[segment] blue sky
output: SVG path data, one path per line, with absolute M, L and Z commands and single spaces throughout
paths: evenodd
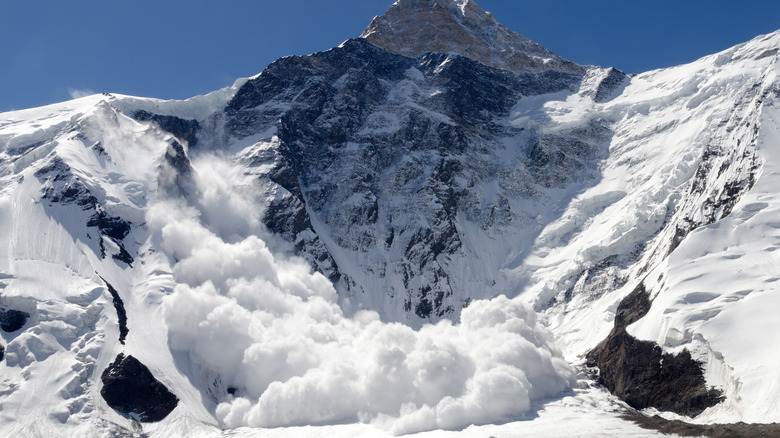
M 361 33 L 374 15 L 382 14 L 393 0 L 212 0 L 136 0 L 132 1 L 104 0 L 0 0 L 0 111 L 26 108 L 65 100 L 82 92 L 108 92 L 164 98 L 185 98 L 230 85 L 238 77 L 255 75 L 277 57 L 325 50 Z M 780 1 L 758 0 L 727 1 L 723 0 L 624 0 L 478 0 L 478 4 L 509 28 L 578 63 L 614 66 L 630 73 L 685 63 L 780 28 Z

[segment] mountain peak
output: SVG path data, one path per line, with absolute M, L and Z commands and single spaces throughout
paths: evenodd
M 483 10 L 472 0 L 398 0 L 383 15 L 375 17 L 360 37 L 387 50 L 416 58 L 426 52 L 445 52 L 458 54 L 490 66 L 515 72 L 534 72 L 552 70 L 568 73 L 582 73 L 582 67 L 557 55 L 538 44 L 510 30 L 495 20 L 492 14 Z

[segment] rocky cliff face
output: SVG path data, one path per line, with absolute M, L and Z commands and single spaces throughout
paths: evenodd
M 512 127 L 501 122 L 522 97 L 578 90 L 582 76 L 553 70 L 518 74 L 486 66 L 464 56 L 430 53 L 414 59 L 384 50 L 358 38 L 329 51 L 306 57 L 287 57 L 272 64 L 260 76 L 245 83 L 225 109 L 227 135 L 240 139 L 263 133 L 276 147 L 245 154 L 243 159 L 255 166 L 270 162 L 268 177 L 277 193 L 266 214 L 266 225 L 289 239 L 309 261 L 340 286 L 343 295 L 354 308 L 381 308 L 390 318 L 413 323 L 456 317 L 463 305 L 476 296 L 494 296 L 497 272 L 468 272 L 462 268 L 479 255 L 473 245 L 464 246 L 464 239 L 476 242 L 504 233 L 506 228 L 521 230 L 529 219 L 520 204 L 537 202 L 542 189 L 559 188 L 593 179 L 596 162 L 604 156 L 609 130 L 598 122 L 552 134 Z
M 515 72 L 533 72 L 554 71 L 573 74 L 583 73 L 585 68 L 558 56 L 540 45 L 510 30 L 495 20 L 491 14 L 481 9 L 473 0 L 398 0 L 384 14 L 376 17 L 364 31 L 361 37 L 386 50 L 415 58 L 427 52 L 453 53 L 470 58 L 486 65 Z

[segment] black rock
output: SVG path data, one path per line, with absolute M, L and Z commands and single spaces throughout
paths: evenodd
M 602 80 L 597 88 L 594 98 L 594 102 L 603 102 L 607 101 L 616 94 L 615 92 L 625 83 L 628 78 L 628 76 L 623 72 L 614 68 L 610 68 L 606 77 Z
M 719 424 L 695 424 L 679 420 L 670 420 L 657 415 L 650 416 L 640 412 L 628 411 L 620 416 L 627 420 L 632 421 L 642 428 L 657 431 L 662 434 L 689 437 L 725 437 L 734 438 L 743 437 L 747 438 L 766 437 L 780 437 L 780 423 L 751 424 L 742 422 Z
M 688 351 L 684 350 L 678 355 L 663 352 L 659 346 L 652 342 L 639 340 L 628 334 L 626 327 L 644 316 L 650 310 L 650 300 L 642 283 L 620 303 L 615 316 L 615 326 L 609 337 L 587 355 L 587 365 L 599 367 L 598 381 L 614 394 L 636 409 L 643 409 L 653 407 L 663 411 L 669 411 L 688 416 L 696 416 L 708 407 L 714 406 L 723 400 L 721 392 L 712 388 L 708 389 L 703 374 L 702 363 L 693 359 Z
M 34 173 L 36 177 L 42 180 L 50 176 L 53 181 L 58 181 L 72 177 L 71 169 L 59 156 L 55 156 L 48 165 L 41 168 Z
M 112 364 L 108 366 L 101 376 L 103 384 L 101 395 L 110 407 L 122 414 L 136 418 L 143 422 L 156 422 L 165 418 L 178 404 L 178 398 L 153 376 L 147 367 L 132 356 L 126 356 L 120 353 Z
M 114 259 L 122 262 L 126 264 L 131 267 L 134 260 L 130 253 L 125 249 L 123 245 L 119 245 L 119 254 L 113 254 L 112 257 Z
M 513 74 L 481 64 L 468 58 L 441 53 L 433 53 L 421 57 L 419 68 L 431 83 L 442 87 L 445 91 L 431 98 L 430 105 L 466 125 L 488 125 L 496 115 L 508 113 L 515 103 L 524 84 Z
M 173 197 L 182 197 L 189 199 L 197 196 L 198 190 L 195 180 L 195 172 L 187 155 L 182 144 L 174 140 L 170 142 L 167 152 L 164 155 L 164 161 L 161 166 L 164 167 L 160 173 L 160 185 L 167 195 Z
M 124 246 L 122 241 L 131 231 L 131 223 L 119 217 L 110 215 L 96 197 L 92 194 L 90 190 L 78 176 L 74 175 L 70 167 L 59 157 L 55 156 L 48 165 L 38 170 L 35 175 L 44 185 L 42 192 L 42 198 L 53 204 L 76 204 L 84 211 L 91 213 L 86 223 L 87 227 L 95 227 L 100 231 L 98 241 L 102 258 L 107 257 L 102 236 L 109 236 L 119 247 L 120 254 L 112 256 L 116 259 L 131 265 L 134 259 Z
M 197 120 L 188 120 L 173 116 L 154 114 L 143 110 L 139 110 L 133 114 L 133 118 L 139 121 L 151 121 L 157 124 L 159 128 L 173 135 L 178 138 L 187 141 L 189 147 L 197 145 L 197 136 L 200 126 Z
M 6 332 L 13 332 L 22 328 L 25 324 L 30 316 L 29 313 L 0 306 L 0 328 Z
M 113 304 L 117 313 L 119 328 L 120 331 L 119 342 L 124 345 L 126 337 L 129 332 L 127 325 L 127 316 L 124 304 L 116 289 L 104 279 L 99 277 L 104 281 L 113 300 Z
M 131 229 L 131 224 L 127 221 L 121 218 L 112 216 L 106 213 L 102 207 L 98 207 L 93 215 L 88 219 L 87 224 L 88 227 L 96 227 L 102 232 L 100 233 L 112 238 L 116 241 L 120 241 L 128 235 Z

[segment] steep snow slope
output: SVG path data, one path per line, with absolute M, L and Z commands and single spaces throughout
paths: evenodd
M 749 128 L 757 132 L 756 155 L 762 166 L 751 189 L 734 206 L 730 215 L 720 221 L 693 231 L 670 256 L 666 262 L 651 272 L 649 278 L 664 275 L 653 287 L 654 304 L 648 315 L 628 329 L 636 336 L 657 342 L 669 349 L 689 348 L 708 360 L 708 379 L 726 390 L 728 399 L 725 407 L 717 406 L 701 415 L 704 421 L 729 419 L 753 422 L 780 421 L 780 416 L 774 407 L 779 401 L 780 376 L 776 367 L 780 346 L 773 335 L 780 327 L 777 315 L 780 308 L 780 298 L 776 291 L 777 272 L 780 261 L 775 254 L 777 238 L 777 187 L 780 108 L 778 100 L 777 63 L 771 63 L 756 99 L 763 99 L 760 116 Z M 775 48 L 779 42 L 776 34 L 768 42 Z
M 596 107 L 587 115 L 615 119 L 609 158 L 602 164 L 601 181 L 578 196 L 561 218 L 543 231 L 525 265 L 508 275 L 530 275 L 536 284 L 520 295 L 545 311 L 569 358 L 580 357 L 608 334 L 617 300 L 642 283 L 654 300 L 649 313 L 627 331 L 677 353 L 686 347 L 705 364 L 707 383 L 723 390 L 727 401 L 701 415 L 702 421 L 779 421 L 770 404 L 776 394 L 773 390 L 774 345 L 763 333 L 770 333 L 774 319 L 772 293 L 766 294 L 760 312 L 742 299 L 772 287 L 771 204 L 762 193 L 772 192 L 772 151 L 776 146 L 774 98 L 777 92 L 776 53 L 780 38 L 777 32 L 688 65 L 637 75 L 619 97 Z M 570 97 L 567 101 L 547 102 L 541 109 L 554 123 L 580 111 Z M 748 218 L 765 218 L 760 225 L 742 225 Z M 761 348 L 747 339 L 763 339 Z
M 180 416 L 209 420 L 199 397 L 173 365 L 158 301 L 173 288 L 170 273 L 153 268 L 158 255 L 144 253 L 148 234 L 143 225 L 149 202 L 158 190 L 158 175 L 166 170 L 163 157 L 172 154 L 172 136 L 122 115 L 114 106 L 112 96 L 93 96 L 33 110 L 3 114 L 0 135 L 3 145 L 3 209 L 4 249 L 2 259 L 2 305 L 28 312 L 32 316 L 18 332 L 3 333 L 6 355 L 2 367 L 3 394 L 3 431 L 13 436 L 47 436 L 59 429 L 83 437 L 115 428 L 114 423 L 130 423 L 107 406 L 100 396 L 99 376 L 120 350 L 138 357 L 167 385 L 176 387 L 182 405 L 170 421 L 175 424 Z M 130 335 L 121 345 L 119 321 L 106 281 L 117 289 L 129 316 Z

